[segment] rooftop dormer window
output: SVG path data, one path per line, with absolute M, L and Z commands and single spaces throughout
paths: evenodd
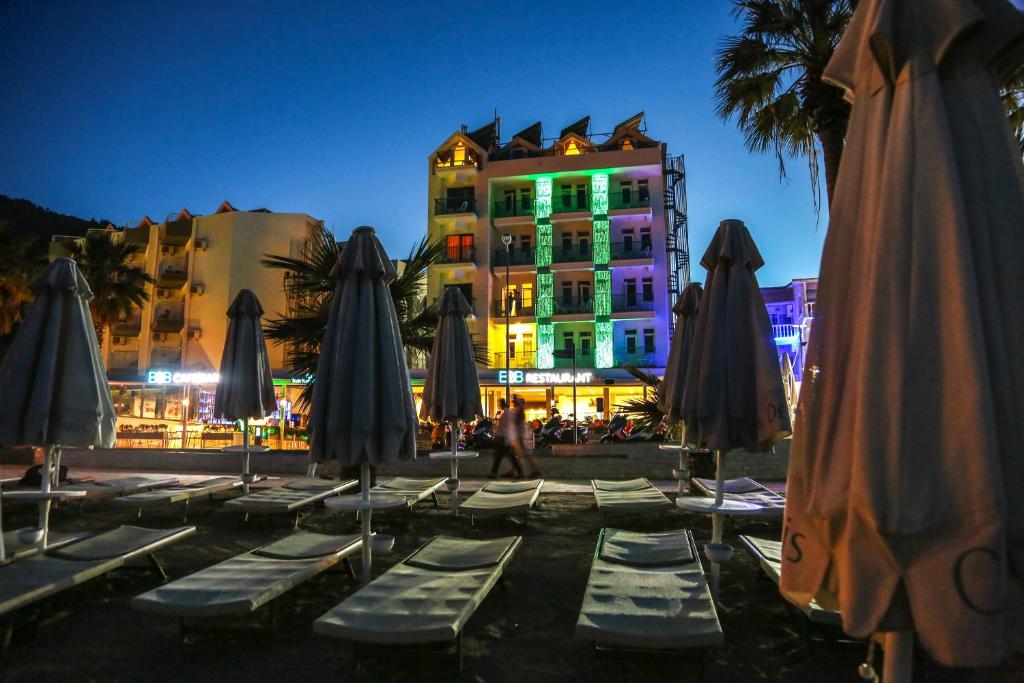
M 436 165 L 438 168 L 453 167 L 458 167 L 476 165 L 476 155 L 461 141 L 457 141 L 449 150 L 437 153 Z
M 633 140 L 629 138 L 624 138 L 622 142 L 621 149 L 624 151 L 630 151 L 634 150 Z
M 579 155 L 582 153 L 580 149 L 575 140 L 570 140 L 564 149 L 564 154 L 568 156 L 573 155 Z

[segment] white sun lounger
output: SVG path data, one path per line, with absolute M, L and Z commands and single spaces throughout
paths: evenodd
M 187 522 L 189 502 L 194 499 L 206 497 L 240 488 L 243 484 L 242 480 L 237 477 L 223 476 L 203 480 L 192 484 L 178 485 L 126 495 L 114 499 L 113 503 L 124 506 L 137 508 L 139 518 L 141 518 L 143 508 L 180 502 L 184 502 L 184 517 Z
M 356 643 L 409 644 L 449 644 L 460 639 L 462 629 L 502 575 L 503 570 L 521 543 L 522 537 L 508 537 L 489 540 L 470 540 L 438 535 L 411 555 L 325 614 L 314 623 L 315 632 Z
M 177 485 L 181 481 L 176 477 L 149 475 L 139 475 L 134 476 L 63 485 L 56 490 L 82 491 L 86 492 L 85 500 L 93 500 L 117 497 Z
M 667 510 L 673 507 L 672 502 L 656 487 L 647 478 L 638 478 L 631 480 L 620 481 L 600 480 L 592 480 L 592 486 L 599 512 L 607 514 L 628 514 L 652 512 Z
M 260 490 L 225 502 L 224 508 L 245 513 L 246 517 L 251 514 L 267 515 L 296 513 L 296 524 L 298 520 L 298 512 L 303 508 L 314 504 L 358 486 L 358 480 L 343 481 L 312 479 L 297 479 L 281 486 Z
M 371 491 L 404 497 L 409 508 L 428 497 L 432 497 L 435 507 L 439 507 L 437 492 L 444 487 L 447 480 L 447 477 L 424 479 L 401 477 L 396 477 L 388 481 L 378 484 Z
M 676 650 L 717 646 L 723 642 L 723 635 L 714 604 L 692 536 L 688 530 L 646 534 L 607 528 L 601 531 L 576 628 L 577 635 L 591 640 L 599 647 L 635 650 Z
M 785 507 L 785 498 L 772 490 L 747 477 L 725 480 L 723 487 L 723 498 L 741 501 L 753 506 L 747 516 L 782 517 Z M 714 497 L 716 490 L 716 482 L 712 479 L 693 478 L 693 485 L 707 496 Z
M 781 549 L 781 541 L 759 538 L 740 534 L 739 539 L 757 559 L 763 572 L 774 582 L 778 584 L 780 579 L 782 566 Z M 842 618 L 839 612 L 822 608 L 817 602 L 812 600 L 808 606 L 792 604 L 803 612 L 811 622 L 842 627 Z
M 69 543 L 57 548 L 50 548 L 24 560 L 0 567 L 0 616 L 122 567 L 127 563 L 139 557 L 148 556 L 154 567 L 166 578 L 152 553 L 195 533 L 195 527 L 184 527 L 173 529 L 148 529 L 131 526 L 123 526 Z
M 263 605 L 347 558 L 361 549 L 361 535 L 332 536 L 304 531 L 299 531 L 270 544 L 236 556 L 138 596 L 132 600 L 131 606 L 138 611 L 182 618 L 250 614 Z
M 543 479 L 535 480 L 503 482 L 489 482 L 473 494 L 459 506 L 459 513 L 469 514 L 472 523 L 476 517 L 503 516 L 511 516 L 521 512 L 525 514 L 525 521 L 528 522 L 529 511 L 533 508 L 539 496 L 544 483 Z

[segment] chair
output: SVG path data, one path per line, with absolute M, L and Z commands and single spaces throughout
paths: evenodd
M 446 477 L 423 479 L 400 477 L 396 477 L 388 481 L 379 484 L 371 490 L 375 492 L 401 496 L 405 498 L 409 508 L 428 497 L 432 497 L 435 508 L 440 506 L 436 493 L 444 487 L 447 480 Z

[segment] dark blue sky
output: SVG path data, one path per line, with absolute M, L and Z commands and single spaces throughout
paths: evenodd
M 211 213 L 224 198 L 237 207 L 304 212 L 323 219 L 342 237 L 359 224 L 375 225 L 392 256 L 403 256 L 426 229 L 427 155 L 461 123 L 482 126 L 497 108 L 505 137 L 540 118 L 548 135 L 589 112 L 594 132 L 604 132 L 639 109 L 647 112 L 648 133 L 687 157 L 691 245 L 696 263 L 720 219 L 734 217 L 747 221 L 768 265 L 758 274 L 763 285 L 817 274 L 827 218 L 816 224 L 805 160 L 789 163 L 790 178 L 780 184 L 774 158 L 748 155 L 733 124 L 720 121 L 713 112 L 713 53 L 720 37 L 735 28 L 726 0 L 653 3 L 605 2 L 281 2 L 277 0 L 234 2 L 42 2 L 38 0 L 0 0 L 0 193 L 27 198 L 54 210 L 86 217 L 107 217 L 119 224 L 149 215 L 156 220 L 186 207 L 195 213 Z

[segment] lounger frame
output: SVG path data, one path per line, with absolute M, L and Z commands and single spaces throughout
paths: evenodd
M 471 526 L 475 526 L 475 517 L 488 518 L 503 517 L 507 516 L 513 519 L 517 511 L 500 508 L 473 508 L 471 504 L 474 497 L 481 493 L 486 493 L 493 496 L 516 495 L 512 492 L 506 493 L 496 493 L 488 490 L 493 485 L 506 482 L 491 482 L 487 483 L 462 502 L 458 509 L 460 513 L 465 511 L 466 505 L 470 506 L 468 510 Z M 529 527 L 529 514 L 538 500 L 544 485 L 544 479 L 537 479 L 537 485 L 532 489 L 525 489 L 522 493 L 533 491 L 527 503 L 522 508 L 524 526 Z

